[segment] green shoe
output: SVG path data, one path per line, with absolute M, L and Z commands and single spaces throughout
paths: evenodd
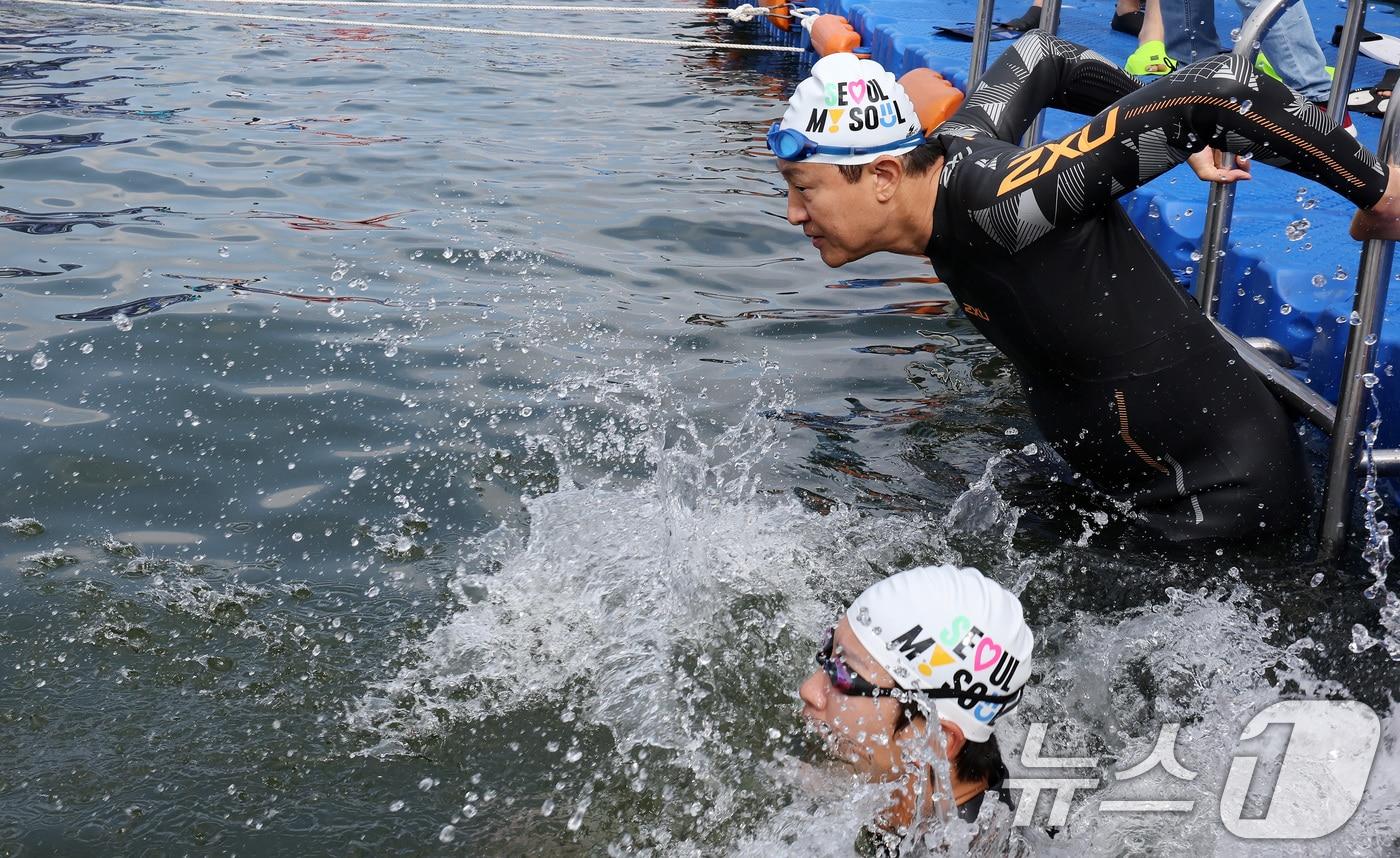
M 1282 81 L 1282 79 L 1268 60 L 1262 50 L 1257 56 L 1255 64 L 1256 68 L 1259 72 L 1278 80 Z M 1326 70 L 1330 80 L 1335 74 L 1335 68 L 1327 65 Z
M 1142 43 L 1130 56 L 1124 65 L 1125 72 L 1135 76 L 1159 76 L 1168 74 L 1178 66 L 1177 61 L 1166 55 L 1164 42 L 1155 40 Z

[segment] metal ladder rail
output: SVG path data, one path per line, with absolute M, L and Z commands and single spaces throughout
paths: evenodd
M 1198 302 L 1208 317 L 1215 318 L 1236 189 L 1234 185 L 1214 185 L 1210 193 L 1202 241 L 1202 259 L 1197 279 Z M 1364 22 L 1366 0 L 1348 0 L 1348 9 L 1343 28 L 1328 105 L 1328 115 L 1340 123 L 1346 107 L 1346 95 L 1350 90 L 1362 26 Z M 1294 0 L 1264 0 L 1243 23 L 1232 53 L 1252 66 L 1256 59 L 1263 35 Z M 1224 152 L 1225 167 L 1234 166 L 1234 156 Z
M 1058 20 L 1060 13 L 1060 0 L 1043 0 L 1043 4 L 1040 21 L 1040 29 L 1052 36 L 1057 35 Z M 1045 114 L 1043 110 L 1038 113 L 1022 139 L 1022 146 L 1029 147 L 1037 145 L 1040 141 Z
M 1339 41 L 1338 52 L 1331 89 L 1330 89 L 1327 114 L 1335 121 L 1341 122 L 1346 109 L 1348 95 L 1352 87 L 1361 31 L 1364 25 L 1367 4 L 1366 0 L 1348 0 L 1347 11 Z
M 975 21 L 973 27 L 973 40 L 967 80 L 967 95 L 972 95 L 986 68 L 995 0 L 979 0 Z M 1056 35 L 1060 10 L 1060 0 L 1043 0 L 1040 29 L 1052 35 Z M 1042 113 L 1035 120 L 1023 141 L 1027 145 L 1034 145 L 1039 134 L 1042 122 Z
M 1233 212 L 1236 187 L 1232 184 L 1213 184 L 1209 194 L 1201 248 L 1202 257 L 1196 283 L 1198 302 L 1208 318 L 1215 318 L 1219 289 L 1222 278 L 1227 243 Z M 1232 54 L 1252 66 L 1256 60 L 1262 36 L 1294 0 L 1263 0 L 1241 26 Z M 1235 160 L 1231 153 L 1222 153 L 1223 165 L 1227 169 L 1234 166 Z
M 1300 408 L 1310 421 L 1331 435 L 1323 496 L 1323 515 L 1318 534 L 1318 557 L 1335 559 L 1344 544 L 1356 463 L 1356 443 L 1365 396 L 1364 376 L 1374 361 L 1392 264 L 1394 242 L 1373 240 L 1364 244 L 1352 310 L 1361 323 L 1349 327 L 1338 400 L 1335 407 L 1241 339 L 1216 324 L 1246 360 L 1287 401 Z M 1214 321 L 1235 194 L 1234 185 L 1214 185 L 1211 190 L 1202 245 L 1202 264 L 1197 283 L 1201 310 Z M 1329 116 L 1339 121 L 1346 107 L 1345 94 L 1350 91 L 1366 0 L 1349 0 L 1328 107 Z M 1243 24 L 1233 54 L 1253 65 L 1261 37 L 1294 0 L 1264 0 Z M 1378 152 L 1384 164 L 1393 163 L 1397 149 L 1397 111 L 1387 110 Z M 1400 450 L 1382 450 L 1372 459 L 1383 472 L 1400 472 Z M 1234 157 L 1227 153 L 1224 157 L 1231 166 Z
M 994 0 L 979 0 L 976 18 L 973 27 L 973 38 L 969 68 L 967 76 L 967 97 L 971 96 L 985 71 L 994 9 Z
M 1363 244 L 1352 311 L 1360 323 L 1349 327 L 1339 388 L 1336 423 L 1332 434 L 1323 499 L 1323 518 L 1319 533 L 1319 556 L 1330 559 L 1339 553 L 1344 542 L 1355 472 L 1354 464 L 1361 416 L 1367 397 L 1364 377 L 1374 365 L 1391 274 L 1395 241 L 1372 239 Z M 1400 148 L 1400 110 L 1393 98 L 1385 115 L 1377 153 L 1384 165 L 1396 166 Z M 1385 463 L 1387 472 L 1400 463 L 1400 450 L 1375 450 L 1377 464 Z

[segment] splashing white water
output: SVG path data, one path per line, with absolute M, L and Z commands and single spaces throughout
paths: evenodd
M 559 490 L 524 502 L 528 523 L 504 526 L 468 547 L 453 585 L 460 606 L 404 654 L 409 665 L 371 687 L 349 710 L 349 724 L 379 740 L 378 752 L 402 751 L 413 738 L 504 713 L 537 709 L 541 700 L 565 701 L 582 726 L 605 726 L 620 756 L 664 748 L 666 762 L 648 762 L 652 781 L 631 787 L 661 798 L 671 809 L 659 819 L 601 821 L 607 811 L 592 787 L 557 816 L 560 828 L 603 824 L 613 831 L 609 854 L 849 855 L 853 838 L 881 804 L 881 792 L 839 771 L 798 762 L 772 743 L 756 751 L 736 722 L 713 716 L 716 674 L 792 695 L 816 632 L 850 598 L 883 574 L 920 562 L 957 562 L 941 520 L 864 516 L 840 508 L 825 517 L 765 491 L 756 475 L 779 438 L 760 408 L 710 441 L 648 393 L 620 424 L 600 432 L 536 439 L 562 464 Z M 1288 696 L 1346 696 L 1344 688 L 1318 679 L 1304 656 L 1323 647 L 1309 639 L 1278 644 L 1279 614 L 1235 576 L 1199 590 L 1145 590 L 1143 607 L 1111 614 L 1048 608 L 1061 619 L 1027 616 L 1037 631 L 1037 676 L 1019 713 L 998 731 L 1013 776 L 1045 776 L 1017 765 L 1030 722 L 1049 724 L 1055 756 L 1096 756 L 1095 769 L 1067 774 L 1094 777 L 1099 787 L 1078 794 L 1063 830 L 1048 837 L 1042 808 L 1033 826 L 970 851 L 967 832 L 952 824 L 946 854 L 1000 854 L 1023 849 L 1038 855 L 1223 854 L 1308 854 L 1315 843 L 1253 845 L 1227 836 L 1219 819 L 1219 795 L 1243 726 L 1255 712 Z M 1399 832 L 1400 781 L 1394 751 L 1383 749 L 1361 808 L 1354 820 L 1326 842 L 1344 854 L 1380 854 Z M 1142 780 L 1117 781 L 1114 774 L 1145 758 L 1167 723 L 1179 723 L 1178 760 L 1198 777 L 1181 783 L 1156 770 Z M 1034 556 L 1012 569 L 986 570 L 1017 590 L 1078 586 Z M 568 465 L 602 457 L 634 456 L 648 468 L 629 481 L 612 475 L 580 486 Z M 1163 798 L 1193 801 L 1188 814 L 1104 814 L 1101 801 L 1141 799 L 1144 784 Z M 1393 749 L 1394 718 L 1384 715 L 1384 732 Z M 1325 654 L 1347 657 L 1337 643 Z

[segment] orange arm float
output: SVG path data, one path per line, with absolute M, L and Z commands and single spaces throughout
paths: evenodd
M 965 95 L 935 71 L 925 68 L 911 70 L 898 80 L 915 106 L 923 131 L 928 133 L 952 116 L 960 108 Z
M 819 56 L 824 57 L 834 53 L 854 52 L 860 44 L 861 38 L 844 16 L 823 14 L 816 17 L 810 28 L 811 43 L 814 50 Z

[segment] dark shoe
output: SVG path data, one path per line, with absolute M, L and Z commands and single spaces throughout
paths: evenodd
M 1139 36 L 1146 15 L 1143 9 L 1139 9 L 1133 12 L 1114 14 L 1110 25 L 1113 30 L 1134 36 Z
M 1005 22 L 1003 26 L 1007 29 L 1023 32 L 1040 27 L 1041 13 L 1041 8 L 1037 6 L 1031 5 L 1023 15 L 1018 18 Z

